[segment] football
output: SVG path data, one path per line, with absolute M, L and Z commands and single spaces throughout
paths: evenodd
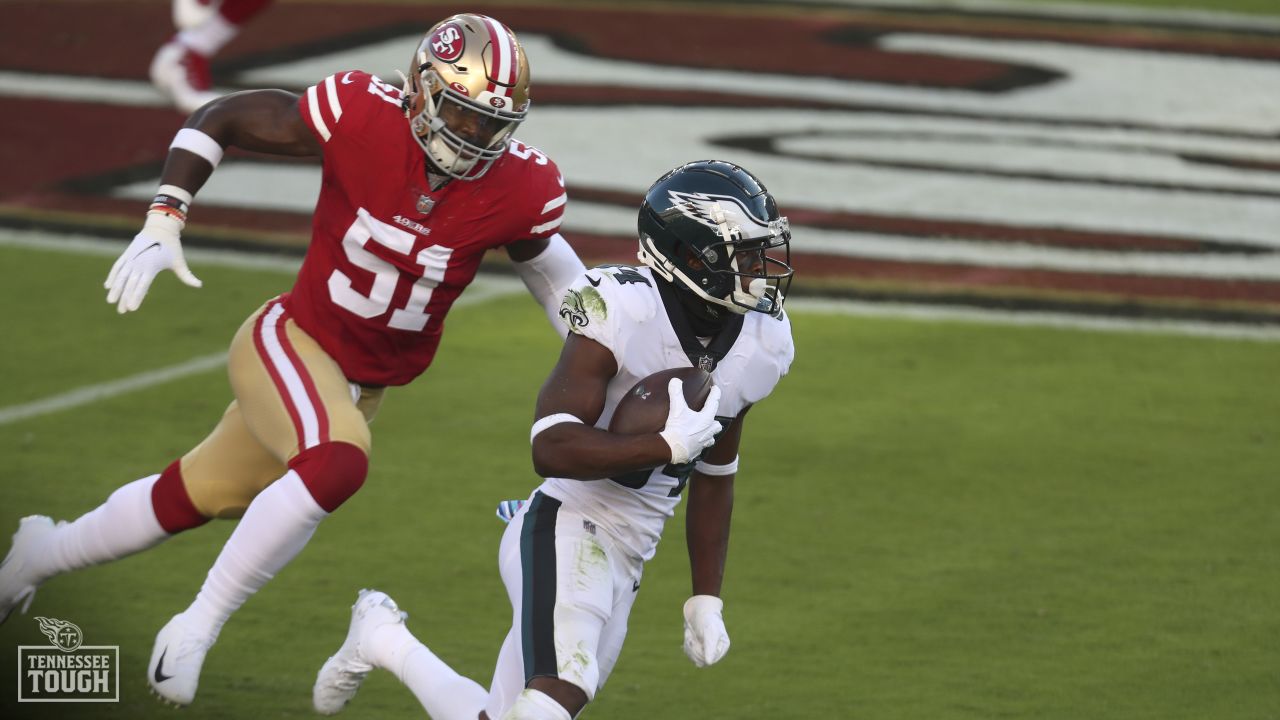
M 713 385 L 710 374 L 698 368 L 686 367 L 668 369 L 647 376 L 634 385 L 620 400 L 611 419 L 609 427 L 610 432 L 626 434 L 645 434 L 659 432 L 665 427 L 669 409 L 668 384 L 671 379 L 676 378 L 683 380 L 683 393 L 687 404 L 694 410 L 701 409 Z

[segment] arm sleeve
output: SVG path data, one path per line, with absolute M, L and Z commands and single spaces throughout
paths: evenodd
M 533 297 L 542 305 L 554 328 L 563 340 L 567 335 L 568 329 L 559 317 L 563 298 L 570 284 L 585 272 L 585 267 L 574 251 L 558 232 L 550 237 L 548 246 L 542 253 L 527 261 L 513 263 L 516 271 Z

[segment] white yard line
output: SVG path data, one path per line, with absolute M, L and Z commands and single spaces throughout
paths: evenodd
M 1154 8 L 1120 4 L 1106 5 L 1066 2 L 1040 4 L 1036 5 L 1006 0 L 871 0 L 828 0 L 836 4 L 864 10 L 880 7 L 928 8 L 994 14 L 1008 14 L 1072 20 L 1104 20 L 1140 23 L 1145 21 L 1196 28 L 1249 31 L 1254 30 L 1280 30 L 1280 20 L 1273 16 L 1226 11 L 1179 8 Z
M 116 380 L 90 385 L 32 402 L 0 408 L 0 426 L 10 424 L 31 418 L 75 408 L 102 400 L 119 396 L 218 368 L 225 365 L 227 353 L 222 352 L 195 358 L 179 364 L 140 373 Z
M 1245 324 L 1152 319 L 1144 320 L 1033 311 L 1012 311 L 900 303 L 879 303 L 811 298 L 794 298 L 786 301 L 785 309 L 805 314 L 831 314 L 926 321 L 962 322 L 984 324 L 1062 328 L 1066 329 L 1123 333 L 1178 335 L 1208 338 L 1268 342 L 1280 342 L 1280 327 Z

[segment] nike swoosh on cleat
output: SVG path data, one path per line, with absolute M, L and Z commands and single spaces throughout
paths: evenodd
M 587 277 L 590 284 L 594 287 L 599 287 L 601 280 L 598 280 L 588 275 Z
M 161 683 L 173 677 L 172 675 L 165 675 L 162 671 L 163 664 L 167 651 L 167 646 L 162 653 L 158 661 L 153 674 L 153 677 L 156 683 Z
M 344 84 L 352 84 L 350 78 L 353 73 L 348 71 L 343 77 L 341 81 Z

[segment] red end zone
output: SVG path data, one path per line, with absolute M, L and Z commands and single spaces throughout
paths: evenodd
M 253 22 L 214 62 L 215 77 L 234 87 L 238 73 L 287 59 L 323 54 L 394 36 L 394 28 L 425 28 L 441 16 L 462 9 L 493 14 L 523 37 L 543 35 L 584 58 L 752 78 L 816 78 L 867 93 L 754 93 L 747 89 L 541 81 L 534 67 L 535 114 L 546 108 L 717 108 L 743 115 L 766 109 L 863 116 L 901 116 L 904 122 L 985 123 L 998 131 L 1024 120 L 994 111 L 903 104 L 897 91 L 999 97 L 1033 94 L 1063 84 L 1074 70 L 1048 62 L 1024 62 L 895 48 L 885 39 L 920 38 L 1050 41 L 1075 47 L 1159 50 L 1165 55 L 1248 58 L 1275 69 L 1280 63 L 1280 43 L 1266 33 L 1180 27 L 1128 27 L 1111 23 L 938 11 L 707 5 L 656 9 L 554 5 L 433 6 L 291 2 L 273 6 Z M 933 209 L 855 208 L 815 199 L 791 188 L 778 193 L 793 223 L 797 293 L 882 300 L 1272 324 L 1280 323 L 1280 271 L 1233 272 L 1232 267 L 1275 263 L 1276 245 L 1229 231 L 1216 234 L 1212 218 L 1183 231 L 1134 230 L 1142 222 L 1073 227 L 1054 222 L 1004 222 L 997 207 L 981 219 Z M 185 118 L 162 106 L 138 106 L 71 90 L 68 81 L 126 82 L 136 93 L 153 51 L 169 34 L 167 2 L 41 2 L 0 5 L 0 25 L 19 29 L 0 45 L 0 69 L 22 79 L 22 91 L 0 88 L 6 112 L 0 114 L 0 223 L 12 226 L 73 228 L 119 236 L 132 234 L 145 208 L 136 200 L 112 197 L 113 188 L 157 176 L 169 141 Z M 1059 178 L 1043 171 L 994 171 L 980 161 L 886 160 L 852 141 L 816 158 L 779 147 L 719 145 L 729 157 L 768 154 L 817 169 L 885 167 L 917 173 L 922 182 L 966 176 L 1020 183 L 1114 183 L 1087 175 Z M 307 212 L 201 206 L 198 199 L 186 240 L 195 244 L 257 246 L 301 252 L 311 218 Z M 1239 176 L 1217 185 L 1164 178 L 1119 187 L 1199 197 L 1223 196 L 1280 222 L 1280 159 L 1186 154 L 1178 162 L 1222 168 Z M 566 224 L 565 234 L 589 262 L 633 260 L 633 225 L 604 229 Z M 643 189 L 604 187 L 566 173 L 571 202 L 630 212 Z M 1063 135 L 1114 131 L 1162 136 L 1167 127 L 1102 118 L 1096 122 L 1065 121 Z M 1268 142 L 1268 134 L 1222 126 L 1196 132 L 1222 145 Z M 1201 258 L 1222 264 L 1223 270 L 1185 272 L 1161 269 L 1162 258 Z M 1092 257 L 1152 259 L 1127 272 L 1119 261 L 1089 266 Z M 1008 259 L 1028 248 L 1045 251 L 1046 262 L 1010 263 Z M 1035 121 L 1051 133 L 1057 119 L 1040 114 Z M 968 253 L 946 261 L 948 242 Z M 1084 262 L 1054 265 L 1077 254 Z

